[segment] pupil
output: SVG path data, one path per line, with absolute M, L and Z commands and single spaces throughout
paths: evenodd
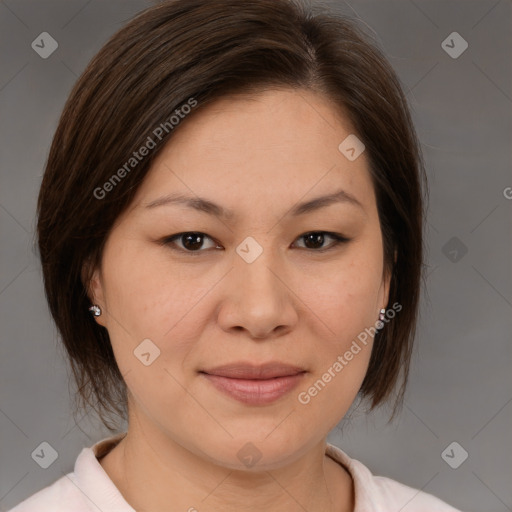
M 202 236 L 198 234 L 188 234 L 183 236 L 183 243 L 184 247 L 191 250 L 198 249 L 201 247 L 202 243 Z
M 312 246 L 315 246 L 315 242 L 317 245 L 322 246 L 324 239 L 324 238 L 323 234 L 319 233 L 311 233 L 307 235 L 306 234 L 305 246 L 309 248 L 316 248 L 311 246 L 310 242 L 313 242 Z

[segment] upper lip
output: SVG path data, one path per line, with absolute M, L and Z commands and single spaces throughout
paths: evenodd
M 279 377 L 290 376 L 305 372 L 303 368 L 297 366 L 279 362 L 273 362 L 257 365 L 244 362 L 234 362 L 228 364 L 205 370 L 201 370 L 202 373 L 230 378 L 261 380 Z

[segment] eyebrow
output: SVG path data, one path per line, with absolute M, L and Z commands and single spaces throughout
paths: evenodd
M 174 193 L 163 196 L 152 201 L 145 205 L 145 208 L 150 209 L 166 205 L 171 205 L 175 204 L 180 205 L 197 210 L 222 219 L 229 220 L 236 218 L 236 215 L 234 211 L 223 207 L 207 199 L 199 197 L 194 197 L 179 193 Z M 334 193 L 318 197 L 306 202 L 301 203 L 294 206 L 289 213 L 292 216 L 297 216 L 312 212 L 329 206 L 333 204 L 342 203 L 353 205 L 365 210 L 363 206 L 355 197 L 344 190 L 340 189 Z

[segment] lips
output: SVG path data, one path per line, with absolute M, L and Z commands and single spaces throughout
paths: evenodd
M 273 362 L 256 366 L 248 363 L 238 362 L 205 370 L 199 372 L 214 388 L 231 398 L 250 406 L 263 406 L 271 404 L 289 393 L 298 386 L 307 371 L 300 367 L 279 362 Z
M 235 379 L 262 380 L 296 375 L 305 372 L 304 368 L 279 362 L 274 362 L 258 365 L 253 365 L 249 363 L 240 362 L 236 362 L 209 369 L 203 370 L 199 373 L 205 373 L 211 375 Z

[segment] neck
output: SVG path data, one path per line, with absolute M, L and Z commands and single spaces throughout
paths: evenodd
M 354 495 L 352 478 L 342 466 L 325 455 L 325 440 L 294 461 L 269 470 L 241 470 L 224 467 L 200 454 L 193 453 L 158 431 L 149 436 L 145 425 L 144 433 L 131 426 L 126 437 L 99 462 L 128 503 L 137 511 L 169 511 L 250 512 L 263 510 L 270 512 L 286 510 L 290 512 L 336 512 L 352 512 L 354 508 Z

